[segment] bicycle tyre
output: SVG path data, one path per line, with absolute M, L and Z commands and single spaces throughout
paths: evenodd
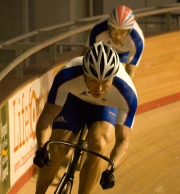
M 61 179 L 56 188 L 54 192 L 54 194 L 59 194 L 59 192 L 62 186 L 63 185 L 66 178 L 66 175 L 68 174 L 64 173 Z
M 72 185 L 73 185 L 71 181 L 65 181 L 61 188 L 60 189 L 59 193 L 57 194 L 71 194 L 72 189 Z

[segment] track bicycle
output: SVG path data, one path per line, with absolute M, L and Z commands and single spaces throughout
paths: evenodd
M 113 173 L 115 168 L 113 162 L 107 157 L 95 151 L 88 149 L 86 138 L 87 132 L 85 136 L 84 133 L 85 135 L 85 125 L 80 132 L 77 141 L 77 143 L 70 143 L 65 141 L 57 140 L 50 140 L 45 143 L 44 147 L 47 151 L 48 149 L 48 145 L 51 144 L 62 144 L 70 147 L 74 149 L 72 153 L 71 157 L 68 163 L 66 170 L 63 175 L 57 186 L 55 191 L 54 194 L 71 194 L 72 188 L 73 187 L 74 175 L 79 162 L 81 162 L 80 161 L 82 154 L 86 152 L 89 153 L 96 155 L 96 156 L 101 158 L 108 162 L 111 166 L 110 173 Z

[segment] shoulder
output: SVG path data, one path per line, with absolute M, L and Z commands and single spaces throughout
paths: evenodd
M 91 32 L 96 31 L 96 32 L 100 31 L 100 32 L 104 31 L 108 29 L 108 17 L 105 17 L 101 19 L 97 22 L 96 22 L 91 31 Z
M 82 68 L 83 60 L 83 56 L 78 57 L 74 58 L 70 61 L 64 66 L 63 66 L 57 74 L 56 77 L 74 77 L 80 75 L 84 74 L 83 73 L 83 66 Z
M 123 91 L 127 92 L 128 91 L 132 91 L 135 95 L 136 96 L 137 94 L 136 89 L 131 78 L 130 77 L 127 73 L 123 65 L 120 62 L 120 67 L 118 73 L 116 75 L 114 80 L 116 81 L 114 83 L 115 85 L 118 89 L 119 90 L 122 92 Z
M 65 65 L 62 69 L 67 68 L 78 66 L 83 64 L 83 56 L 78 57 L 74 58 Z
M 108 22 L 108 16 L 107 16 L 105 17 L 104 17 L 99 20 L 95 23 L 95 27 L 97 25 L 103 24 Z
M 137 22 L 135 20 L 133 27 L 133 28 L 130 33 L 132 37 L 138 37 L 142 39 L 144 39 L 143 31 L 141 29 Z
M 96 41 L 97 43 L 97 38 L 99 41 L 99 37 L 100 35 L 100 40 L 105 38 L 103 36 L 105 35 L 101 36 L 101 35 L 105 33 L 106 35 L 108 28 L 108 21 L 106 16 L 105 18 L 103 18 L 96 23 L 91 30 L 89 34 L 88 40 L 86 44 L 87 48 L 88 46 L 92 46 Z

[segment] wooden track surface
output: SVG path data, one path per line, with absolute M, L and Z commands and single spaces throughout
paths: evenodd
M 170 96 L 173 94 L 180 93 L 180 44 L 179 46 L 180 38 L 180 31 L 173 32 L 159 35 L 154 37 L 150 37 L 145 39 L 145 49 L 143 53 L 141 61 L 137 70 L 136 75 L 134 81 L 138 93 L 139 99 L 139 105 L 158 99 L 162 98 L 165 96 Z
M 115 174 L 116 180 L 116 185 L 112 190 L 103 191 L 100 186 L 97 186 L 92 194 L 162 194 L 180 194 L 180 122 L 180 101 L 176 102 L 172 103 L 150 111 L 137 115 L 135 125 L 132 131 L 132 137 L 130 149 L 128 156 L 126 160 L 121 167 L 117 170 Z M 35 183 L 37 175 L 33 176 L 26 184 L 17 194 L 26 194 L 28 189 L 28 194 L 34 194 L 35 188 Z M 78 178 L 78 173 L 77 171 L 74 187 L 72 194 L 77 194 Z M 48 188 L 47 194 L 53 193 L 55 187 L 52 185 Z M 113 141 L 107 151 L 108 152 L 110 151 L 113 144 Z M 56 182 L 56 179 L 53 181 Z

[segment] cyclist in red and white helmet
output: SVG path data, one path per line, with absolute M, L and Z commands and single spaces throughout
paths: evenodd
M 134 15 L 132 11 L 129 7 L 122 5 L 115 7 L 109 14 L 108 17 L 103 18 L 95 24 L 95 25 L 92 29 L 89 35 L 88 41 L 87 41 L 85 50 L 90 46 L 91 46 L 96 42 L 101 41 L 105 42 L 109 44 L 115 49 L 119 56 L 119 59 L 123 64 L 127 72 L 132 79 L 134 78 L 136 70 L 139 64 L 144 48 L 144 36 L 142 31 L 137 23 L 134 18 Z

